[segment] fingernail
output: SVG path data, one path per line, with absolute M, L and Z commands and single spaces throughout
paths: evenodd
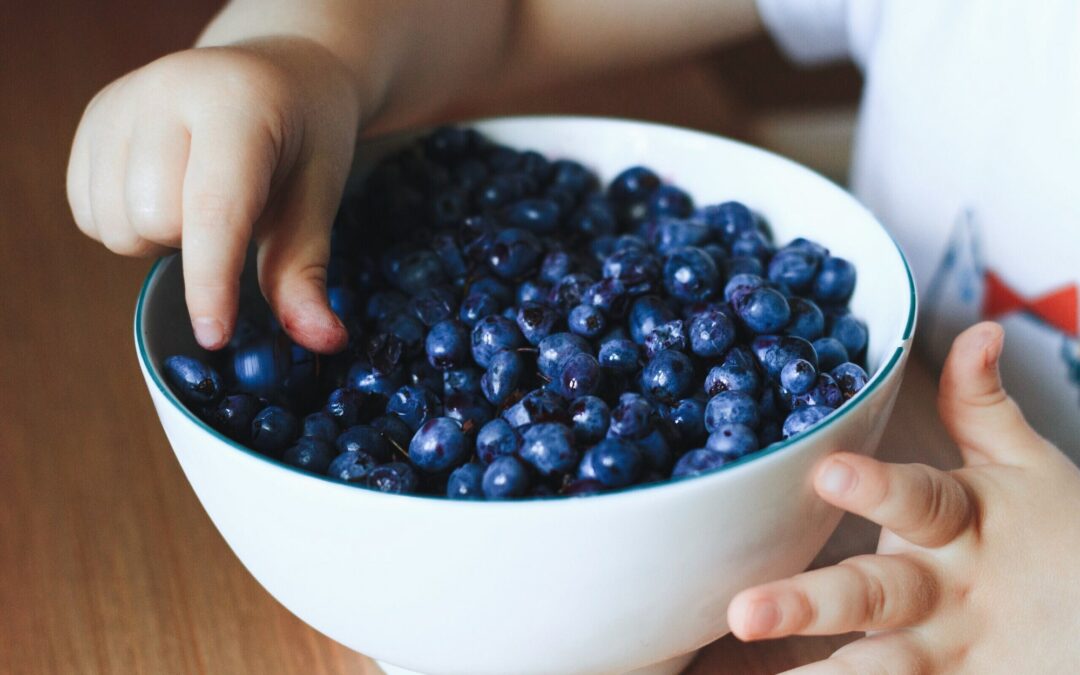
M 204 349 L 215 349 L 221 346 L 225 340 L 225 332 L 223 324 L 219 321 L 215 319 L 206 317 L 199 317 L 194 320 L 193 325 L 196 340 Z
M 819 483 L 822 490 L 833 494 L 840 495 L 848 492 L 854 487 L 857 480 L 857 476 L 853 468 L 841 461 L 837 460 L 831 460 L 830 464 L 821 477 Z
M 770 633 L 779 625 L 781 616 L 779 609 L 775 602 L 768 600 L 761 600 L 754 603 L 751 607 L 748 613 L 747 625 L 748 631 L 751 635 L 766 635 Z

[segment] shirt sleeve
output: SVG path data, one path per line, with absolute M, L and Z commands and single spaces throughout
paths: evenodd
M 767 29 L 784 53 L 795 62 L 806 65 L 819 65 L 846 59 L 852 59 L 864 66 L 877 31 L 880 0 L 757 0 L 758 10 Z

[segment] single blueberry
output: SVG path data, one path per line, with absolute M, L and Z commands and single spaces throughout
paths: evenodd
M 466 367 L 464 368 L 450 370 L 443 372 L 443 397 L 447 396 L 452 393 L 458 392 L 481 393 L 481 379 L 484 372 L 474 367 Z
M 576 354 L 589 351 L 591 346 L 581 337 L 570 333 L 555 333 L 544 338 L 538 343 L 537 367 L 540 373 L 551 380 L 558 378 L 561 374 L 564 366 L 569 359 Z
M 705 393 L 711 397 L 725 391 L 741 391 L 756 396 L 761 387 L 761 379 L 755 367 L 745 367 L 737 363 L 724 363 L 719 366 L 713 367 L 706 376 L 704 386 Z
M 452 279 L 464 277 L 468 273 L 469 267 L 464 254 L 458 244 L 454 235 L 449 232 L 440 232 L 432 236 L 431 242 L 432 250 L 438 257 L 447 276 Z
M 528 230 L 514 227 L 510 227 L 499 232 L 494 239 L 488 252 L 488 263 L 492 271 L 500 277 L 508 279 L 515 279 L 525 275 L 533 270 L 542 252 L 542 246 L 536 235 Z
M 571 471 L 580 459 L 574 447 L 572 431 L 564 425 L 556 423 L 540 423 L 531 425 L 522 431 L 522 442 L 517 455 L 537 470 L 541 475 L 548 476 Z
M 207 415 L 207 420 L 210 425 L 224 435 L 238 442 L 246 443 L 250 437 L 252 421 L 260 406 L 254 396 L 246 394 L 236 394 L 224 397 L 216 407 L 211 409 Z
M 363 452 L 379 462 L 386 462 L 390 460 L 392 455 L 391 445 L 383 431 L 371 425 L 356 425 L 349 428 L 337 435 L 333 441 L 339 453 L 354 452 Z M 407 442 L 408 436 L 403 439 Z
M 473 393 L 459 392 L 447 396 L 443 403 L 443 414 L 459 423 L 466 434 L 473 435 L 484 424 L 491 419 L 494 413 L 490 404 L 482 395 Z
M 723 454 L 706 448 L 692 450 L 681 457 L 673 469 L 672 478 L 684 478 L 710 472 L 720 468 L 734 460 Z
M 790 438 L 810 428 L 828 416 L 833 410 L 831 407 L 815 405 L 797 408 L 790 413 L 785 420 L 782 427 L 782 434 L 784 439 Z
M 636 444 L 627 441 L 614 438 L 610 438 L 602 441 L 588 450 L 589 462 L 596 479 L 607 488 L 619 488 L 631 485 L 639 478 L 644 468 L 645 463 L 641 451 Z
M 631 338 L 639 345 L 643 345 L 647 336 L 660 325 L 676 319 L 675 314 L 667 304 L 660 298 L 656 296 L 649 295 L 636 299 L 631 306 L 628 321 L 628 326 Z
M 611 411 L 609 426 L 609 433 L 617 437 L 630 440 L 635 440 L 643 438 L 655 428 L 654 419 L 654 410 L 647 400 L 639 396 L 623 398 Z
M 608 186 L 608 196 L 613 202 L 624 204 L 635 202 L 644 202 L 660 187 L 661 181 L 655 172 L 643 166 L 634 166 L 624 170 L 615 177 Z
M 662 351 L 673 350 L 685 352 L 687 348 L 687 340 L 684 322 L 678 318 L 658 326 L 646 336 L 644 344 L 646 356 L 650 360 Z
M 217 370 L 190 356 L 178 355 L 165 358 L 164 366 L 165 378 L 182 401 L 193 406 L 211 405 L 218 402 L 225 390 Z
M 724 261 L 722 266 L 726 280 L 742 274 L 747 274 L 759 277 L 764 277 L 766 272 L 766 268 L 758 258 L 747 256 L 731 256 Z
M 559 314 L 550 306 L 537 302 L 528 302 L 523 304 L 517 309 L 515 318 L 518 327 L 525 339 L 532 345 L 537 345 L 542 340 L 552 334 L 560 319 Z
M 817 355 L 811 343 L 801 338 L 793 336 L 785 336 L 763 335 L 755 338 L 751 343 L 751 348 L 765 375 L 772 381 L 778 381 L 782 367 L 795 358 L 802 358 L 818 368 Z
M 406 454 L 408 445 L 414 431 L 399 417 L 393 414 L 389 414 L 374 418 L 370 425 L 379 431 L 390 445 L 393 448 L 402 454 Z
M 406 494 L 414 492 L 417 488 L 419 482 L 416 473 L 409 464 L 402 462 L 393 462 L 372 468 L 368 473 L 366 483 L 368 488 L 382 492 L 396 494 Z
M 575 440 L 579 446 L 595 444 L 603 438 L 607 430 L 610 420 L 610 409 L 603 400 L 595 396 L 581 396 L 571 402 L 568 411 Z
M 558 205 L 550 199 L 533 198 L 520 200 L 507 207 L 503 214 L 504 220 L 510 228 L 521 228 L 539 234 L 552 234 L 558 227 L 560 214 Z
M 495 298 L 501 306 L 512 304 L 515 296 L 513 287 L 504 281 L 492 276 L 481 276 L 470 281 L 467 290 L 467 294 L 484 293 L 489 294 Z
M 386 413 L 398 416 L 411 430 L 416 430 L 427 420 L 437 414 L 439 407 L 438 402 L 427 388 L 414 385 L 405 385 L 394 392 L 387 402 Z
M 284 463 L 316 473 L 322 474 L 326 473 L 335 456 L 333 448 L 329 443 L 320 439 L 311 437 L 301 437 L 290 447 L 283 452 L 281 458 Z
M 476 443 L 476 453 L 481 462 L 486 465 L 494 461 L 497 457 L 516 453 L 520 446 L 521 438 L 505 419 L 497 418 L 486 423 L 477 434 Z
M 612 338 L 602 342 L 599 350 L 598 361 L 603 368 L 617 372 L 627 374 L 636 372 L 639 368 L 640 354 L 639 346 L 631 340 L 623 338 Z
M 519 284 L 516 294 L 516 302 L 520 305 L 531 302 L 545 302 L 549 296 L 550 292 L 550 286 L 532 279 L 526 279 Z
M 577 161 L 563 159 L 552 162 L 551 173 L 551 180 L 552 184 L 568 189 L 576 193 L 582 193 L 596 185 L 596 176 Z
M 579 304 L 571 310 L 567 320 L 568 327 L 571 332 L 586 338 L 593 338 L 602 333 L 606 327 L 606 320 L 604 314 L 596 307 L 590 304 Z
M 602 380 L 602 370 L 596 358 L 587 352 L 579 352 L 570 356 L 563 364 L 555 381 L 558 382 L 557 391 L 564 397 L 570 400 L 583 396 L 588 396 L 597 392 Z
M 667 216 L 682 218 L 690 216 L 694 210 L 693 202 L 690 196 L 682 190 L 672 185 L 661 185 L 648 198 L 648 210 L 651 215 L 660 217 Z
M 442 371 L 465 366 L 469 357 L 470 343 L 470 336 L 467 327 L 460 322 L 452 320 L 444 320 L 432 326 L 425 339 L 425 349 L 428 361 L 432 367 Z
M 424 325 L 430 327 L 440 322 L 454 317 L 457 303 L 452 291 L 446 287 L 436 287 L 425 289 L 410 299 L 408 307 L 410 312 Z
M 848 302 L 854 290 L 856 282 L 856 271 L 854 265 L 845 259 L 837 257 L 829 257 L 823 261 L 813 283 L 812 294 L 814 299 L 825 304 L 843 304 Z
M 289 446 L 296 436 L 297 432 L 297 420 L 291 412 L 279 406 L 268 406 L 255 415 L 251 424 L 251 447 L 265 454 L 276 455 Z
M 350 483 L 366 483 L 367 475 L 377 464 L 374 458 L 362 452 L 343 452 L 332 460 L 327 470 L 327 476 L 340 481 Z
M 831 337 L 824 337 L 813 341 L 813 346 L 818 358 L 819 366 L 822 371 L 830 371 L 841 364 L 849 361 L 849 355 L 844 345 L 838 339 Z
M 818 305 L 811 300 L 799 297 L 789 297 L 788 301 L 791 317 L 785 330 L 786 334 L 797 336 L 812 342 L 823 336 L 825 323 L 824 316 Z
M 541 281 L 550 284 L 554 284 L 558 282 L 565 276 L 573 271 L 573 262 L 569 253 L 564 250 L 558 249 L 549 252 L 543 259 L 540 265 L 539 277 Z
M 502 456 L 495 459 L 486 469 L 483 476 L 482 485 L 483 494 L 486 499 L 493 500 L 511 499 L 524 496 L 528 492 L 530 481 L 528 471 L 523 463 L 514 456 Z
M 830 373 L 842 392 L 845 401 L 851 398 L 863 388 L 867 384 L 869 377 L 866 371 L 856 364 L 850 362 L 846 362 L 838 365 L 831 369 Z
M 666 259 L 663 270 L 664 285 L 669 294 L 683 302 L 699 302 L 707 299 L 716 293 L 720 278 L 719 272 L 711 256 L 701 248 L 685 247 L 674 250 Z
M 264 337 L 247 342 L 234 351 L 232 360 L 234 380 L 238 389 L 243 392 L 259 396 L 272 396 L 283 383 L 289 368 L 290 354 L 285 341 L 274 337 Z
M 865 323 L 850 314 L 846 314 L 835 318 L 829 331 L 829 336 L 838 340 L 844 347 L 850 358 L 857 360 L 863 357 L 868 341 L 868 330 Z
M 635 442 L 644 462 L 644 467 L 662 474 L 669 472 L 674 461 L 674 455 L 668 440 L 661 431 L 657 429 Z
M 721 424 L 709 436 L 706 443 L 706 449 L 719 453 L 730 459 L 736 459 L 759 449 L 759 443 L 758 438 L 753 429 L 743 424 Z
M 574 231 L 588 237 L 595 237 L 614 234 L 617 229 L 617 222 L 615 214 L 609 202 L 600 194 L 593 194 L 586 198 L 581 205 L 571 216 L 569 220 L 569 227 Z
M 613 319 L 619 319 L 625 316 L 627 310 L 629 298 L 624 285 L 616 279 L 602 279 L 586 289 L 582 302 L 591 305 Z
M 728 201 L 718 205 L 706 206 L 701 211 L 701 216 L 705 223 L 726 243 L 730 245 L 740 234 L 753 230 L 756 226 L 755 218 L 750 209 L 740 202 Z
M 377 291 L 370 296 L 366 304 L 365 315 L 369 321 L 378 322 L 387 317 L 405 311 L 408 304 L 408 297 L 397 291 L 391 290 L 387 291 Z
M 395 286 L 408 295 L 413 295 L 425 289 L 440 285 L 446 280 L 445 274 L 439 257 L 432 250 L 421 249 L 407 254 L 402 260 L 397 272 L 391 279 Z
M 481 379 L 480 386 L 481 391 L 488 401 L 494 405 L 502 405 L 518 388 L 525 373 L 525 366 L 519 353 L 512 350 L 504 350 L 495 354 Z
M 458 315 L 459 320 L 467 326 L 474 327 L 479 320 L 487 316 L 497 314 L 501 308 L 500 302 L 491 294 L 477 291 L 469 294 L 461 303 Z
M 516 349 L 523 346 L 525 342 L 516 324 L 512 321 L 504 317 L 496 315 L 489 315 L 477 322 L 473 329 L 471 339 L 473 357 L 478 366 L 486 369 L 496 353 L 505 349 Z
M 812 284 L 817 273 L 821 260 L 820 256 L 807 250 L 785 247 L 777 252 L 770 261 L 768 267 L 768 277 L 770 281 L 800 293 L 808 290 Z
M 671 254 L 680 248 L 704 246 L 711 234 L 707 226 L 700 222 L 695 220 L 671 218 L 665 218 L 658 221 L 647 221 L 642 225 L 651 230 L 647 239 L 652 242 L 656 251 L 666 256 Z M 715 262 L 715 258 L 709 253 L 711 259 Z
M 447 470 L 463 462 L 468 457 L 469 445 L 460 425 L 456 420 L 446 417 L 439 417 L 428 420 L 420 427 L 409 444 L 409 457 L 413 464 L 423 471 L 431 473 Z
M 725 391 L 713 396 L 706 405 L 704 421 L 707 431 L 711 434 L 723 424 L 743 424 L 751 428 L 757 428 L 759 421 L 757 402 L 754 397 L 744 392 L 734 391 Z
M 733 304 L 740 319 L 745 326 L 758 335 L 775 333 L 786 327 L 790 319 L 790 309 L 787 299 L 778 291 L 768 288 L 758 288 L 738 298 Z
M 569 423 L 569 419 L 565 406 L 565 401 L 557 394 L 545 388 L 532 390 L 520 400 L 502 413 L 503 418 L 514 428 L 520 428 L 526 425 L 547 422 Z
M 451 472 L 447 484 L 446 497 L 453 499 L 484 499 L 482 482 L 485 471 L 483 466 L 475 463 L 470 463 L 461 466 Z
M 736 328 L 730 319 L 723 311 L 713 309 L 696 314 L 691 321 L 689 327 L 689 336 L 691 351 L 698 356 L 705 358 L 714 358 L 722 356 L 734 342 L 736 337 Z
M 773 253 L 773 246 L 762 232 L 756 230 L 752 230 L 741 233 L 731 244 L 731 257 L 748 257 L 755 258 L 764 262 L 769 260 Z
M 683 447 L 696 447 L 705 437 L 704 417 L 705 407 L 705 402 L 694 398 L 688 398 L 678 401 L 668 409 L 667 419 L 679 445 Z
M 367 395 L 350 388 L 338 388 L 331 392 L 324 407 L 323 411 L 332 417 L 342 429 L 356 424 L 359 421 Z
M 805 392 L 798 394 L 791 393 L 787 406 L 791 409 L 808 406 L 823 406 L 836 409 L 844 400 L 842 390 L 829 373 L 820 373 L 815 380 L 812 387 Z
M 317 438 L 329 442 L 334 442 L 338 435 L 339 429 L 336 419 L 331 415 L 323 411 L 318 411 L 305 417 L 302 424 L 301 436 L 307 436 Z
M 346 386 L 362 393 L 380 395 L 385 397 L 390 395 L 405 383 L 405 374 L 402 368 L 394 363 L 388 372 L 382 366 L 392 365 L 388 362 L 382 362 L 379 367 L 366 359 L 361 359 L 354 363 L 348 372 L 346 379 Z
M 810 362 L 800 358 L 796 358 L 784 365 L 781 371 L 779 380 L 782 387 L 792 394 L 803 394 L 809 391 L 814 385 L 817 378 L 817 370 Z
M 649 251 L 645 245 L 617 249 L 604 259 L 603 263 L 602 272 L 604 278 L 618 280 L 632 296 L 647 293 L 657 287 L 661 271 L 658 259 Z
M 584 273 L 572 273 L 564 276 L 552 287 L 548 300 L 549 304 L 566 312 L 583 301 L 586 291 L 594 284 L 594 279 Z
M 355 295 L 349 288 L 342 286 L 331 286 L 327 288 L 327 298 L 331 309 L 343 322 L 353 316 L 356 310 L 356 300 Z
M 740 300 L 754 291 L 765 287 L 766 281 L 756 274 L 739 273 L 734 275 L 729 278 L 725 285 L 723 293 L 725 301 L 730 303 L 734 303 Z
M 692 361 L 682 352 L 672 350 L 664 350 L 655 355 L 642 371 L 641 382 L 642 391 L 655 400 L 670 404 L 690 393 L 694 383 L 694 370 Z

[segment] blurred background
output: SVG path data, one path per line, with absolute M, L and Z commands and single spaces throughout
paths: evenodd
M 363 659 L 307 628 L 275 603 L 232 557 L 185 482 L 154 415 L 133 354 L 131 324 L 135 295 L 151 261 L 118 258 L 79 234 L 72 221 L 65 197 L 65 170 L 70 142 L 84 106 L 101 87 L 124 73 L 166 53 L 189 46 L 221 3 L 215 1 L 153 2 L 148 0 L 36 1 L 7 0 L 0 4 L 0 673 L 146 672 L 371 672 Z M 581 113 L 647 119 L 719 133 L 772 148 L 843 182 L 860 79 L 849 67 L 796 74 L 765 39 L 727 50 L 501 100 L 486 99 L 477 91 L 468 106 L 442 112 L 442 119 L 513 113 Z M 773 646 L 737 651 L 727 639 L 711 663 L 729 663 L 733 672 L 747 672 L 748 654 L 772 673 L 794 665 L 792 653 Z M 830 642 L 816 651 L 827 655 Z

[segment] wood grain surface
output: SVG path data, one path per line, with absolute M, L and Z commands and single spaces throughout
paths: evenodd
M 63 190 L 68 147 L 83 106 L 101 86 L 131 68 L 191 43 L 216 7 L 212 2 L 4 2 L 0 8 L 0 585 L 0 673 L 324 673 L 375 674 L 366 658 L 313 631 L 277 604 L 243 568 L 214 529 L 185 480 L 156 419 L 136 363 L 130 330 L 135 297 L 149 262 L 118 258 L 80 235 L 72 223 Z M 610 83 L 610 95 L 632 101 L 632 86 L 667 84 L 680 90 L 677 109 L 617 107 L 624 114 L 666 119 L 724 131 L 733 118 L 700 64 L 688 63 Z M 894 458 L 929 457 L 939 465 L 955 463 L 933 411 L 934 383 L 927 370 L 914 364 L 885 442 L 884 455 Z M 729 637 L 707 648 L 690 673 L 773 673 L 823 657 L 853 637 L 790 639 L 746 646 Z M 875 529 L 847 520 L 821 559 L 873 549 Z M 555 109 L 611 112 L 614 105 L 593 87 L 586 98 L 564 90 Z M 717 113 L 686 117 L 688 96 L 702 105 L 715 104 Z

